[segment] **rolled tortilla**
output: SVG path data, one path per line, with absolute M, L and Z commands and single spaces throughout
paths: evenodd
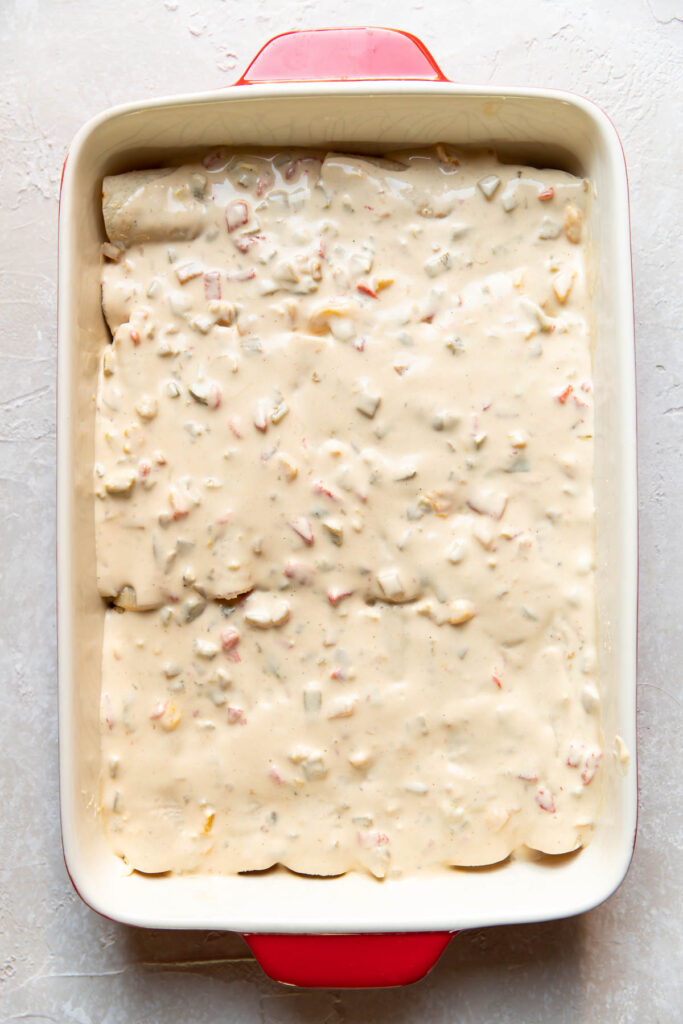
M 101 289 L 102 309 L 113 338 L 119 327 L 128 322 L 131 312 L 144 301 L 144 292 L 142 286 L 129 278 L 118 278 L 108 277 L 103 280 Z
M 123 248 L 149 241 L 191 240 L 198 236 L 204 225 L 206 210 L 189 167 L 136 171 L 103 178 L 102 207 L 106 232 L 110 242 Z

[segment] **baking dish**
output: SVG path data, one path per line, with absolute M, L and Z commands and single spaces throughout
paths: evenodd
M 327 986 L 400 984 L 418 979 L 432 966 L 454 932 L 464 928 L 558 918 L 588 910 L 607 898 L 622 881 L 631 858 L 636 826 L 635 705 L 636 581 L 635 375 L 627 181 L 622 151 L 614 126 L 593 104 L 569 94 L 529 89 L 468 88 L 448 82 L 420 41 L 389 29 L 338 29 L 284 34 L 267 43 L 234 88 L 217 92 L 117 107 L 86 124 L 74 139 L 64 170 L 60 203 L 58 365 L 58 609 L 61 815 L 65 863 L 78 893 L 96 911 L 127 924 L 159 928 L 225 929 L 243 932 L 266 972 L 282 982 Z M 595 333 L 597 570 L 606 790 L 604 809 L 589 847 L 572 855 L 510 862 L 484 869 L 448 869 L 382 883 L 358 873 L 331 879 L 305 878 L 280 869 L 232 877 L 145 875 L 129 872 L 107 847 L 98 813 L 100 663 L 104 605 L 96 590 L 92 482 L 94 403 L 98 358 L 106 332 L 100 308 L 101 177 L 168 161 L 169 157 L 217 145 L 320 146 L 373 153 L 438 142 L 494 146 L 502 157 L 587 175 L 597 190 L 592 217 L 595 275 Z

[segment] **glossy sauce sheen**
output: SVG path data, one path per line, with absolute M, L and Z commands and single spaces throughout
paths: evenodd
M 107 612 L 103 655 L 101 807 L 113 850 L 138 870 L 235 872 L 281 864 L 303 873 L 330 874 L 364 868 L 379 878 L 444 865 L 489 865 L 524 847 L 553 854 L 573 850 L 589 840 L 600 802 L 601 733 L 595 666 L 596 627 L 592 471 L 593 406 L 586 255 L 587 183 L 564 173 L 499 164 L 492 153 L 462 155 L 440 148 L 381 160 L 337 154 L 214 152 L 197 165 L 105 180 L 104 311 L 115 338 L 103 355 L 97 406 L 95 485 L 99 587 L 120 606 Z

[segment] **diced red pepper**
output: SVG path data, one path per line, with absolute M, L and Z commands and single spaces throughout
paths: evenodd
M 288 522 L 290 526 L 304 542 L 308 546 L 314 545 L 314 534 L 310 521 L 304 517 L 296 517 Z
M 212 170 L 217 167 L 222 163 L 225 164 L 225 155 L 219 151 L 218 151 L 204 157 L 202 161 L 202 166 L 208 170 Z
M 258 177 L 256 187 L 257 196 L 261 197 L 265 191 L 273 185 L 272 175 L 269 173 L 264 177 Z
M 315 575 L 315 568 L 298 560 L 288 560 L 285 564 L 283 571 L 285 577 L 292 580 L 301 585 L 307 585 L 311 584 Z
M 232 432 L 236 438 L 240 439 L 244 438 L 240 428 L 240 424 L 236 417 L 232 417 L 228 419 L 228 424 Z
M 535 799 L 541 809 L 549 813 L 555 813 L 556 810 L 552 794 L 545 788 L 542 787 L 538 789 Z
M 239 631 L 233 627 L 227 627 L 220 633 L 221 645 L 223 650 L 228 651 L 234 648 L 239 643 L 240 637 Z
M 334 494 L 329 488 L 324 485 L 322 481 L 317 481 L 313 483 L 313 489 L 315 493 L 326 496 L 334 501 L 338 502 L 341 500 L 338 495 Z
M 294 159 L 287 167 L 285 170 L 284 176 L 286 180 L 290 180 L 295 176 L 298 166 L 307 163 L 322 163 L 321 158 L 315 157 L 300 157 Z M 302 166 L 303 173 L 308 173 L 308 168 Z
M 220 272 L 216 270 L 209 271 L 204 274 L 204 293 L 207 301 L 216 300 L 220 300 L 222 296 L 220 278 Z
M 168 702 L 164 701 L 165 702 L 159 701 L 154 707 L 152 711 L 149 716 L 150 720 L 155 720 L 162 717 L 166 709 Z
M 234 243 L 237 249 L 245 255 L 251 247 L 264 239 L 263 235 L 255 235 L 240 236 L 234 239 Z
M 256 276 L 256 270 L 253 268 L 249 268 L 251 269 L 244 270 L 231 275 L 231 279 L 237 281 L 242 282 L 254 279 Z
M 231 233 L 238 228 L 248 223 L 250 214 L 248 204 L 243 200 L 234 200 L 227 205 L 225 213 L 227 232 Z

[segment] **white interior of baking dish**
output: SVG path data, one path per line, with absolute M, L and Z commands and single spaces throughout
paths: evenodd
M 636 775 L 634 756 L 624 774 L 612 752 L 618 734 L 633 756 L 635 748 L 636 524 L 634 356 L 627 184 L 620 143 L 609 121 L 593 105 L 569 96 L 531 91 L 470 90 L 448 84 L 351 83 L 347 84 L 258 86 L 119 109 L 85 125 L 73 143 L 65 173 L 60 218 L 58 486 L 60 713 L 60 753 L 63 838 L 68 869 L 80 894 L 96 910 L 122 921 L 146 926 L 292 932 L 344 932 L 453 929 L 561 917 L 589 909 L 610 895 L 627 871 L 635 833 Z M 96 590 L 92 490 L 94 403 L 98 358 L 107 335 L 100 308 L 101 178 L 106 174 L 165 163 L 185 150 L 218 145 L 322 146 L 351 151 L 378 152 L 439 142 L 494 145 L 502 156 L 540 166 L 557 166 L 589 176 L 598 190 L 591 225 L 597 263 L 595 377 L 597 403 L 595 492 L 597 509 L 600 663 L 607 776 L 604 810 L 591 845 L 577 854 L 479 869 L 447 869 L 384 883 L 356 873 L 333 879 L 304 878 L 281 869 L 244 876 L 144 876 L 129 872 L 107 847 L 98 815 L 100 657 L 104 608 Z

